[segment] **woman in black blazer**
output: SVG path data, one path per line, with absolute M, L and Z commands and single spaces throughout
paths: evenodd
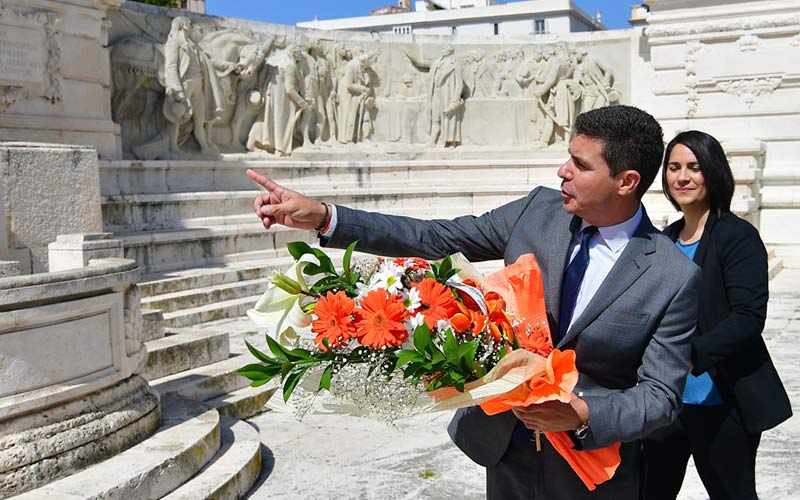
M 697 331 L 693 339 L 692 364 L 684 395 L 684 406 L 678 420 L 668 427 L 657 430 L 644 440 L 645 462 L 642 498 L 646 500 L 675 499 L 682 484 L 689 456 L 693 456 L 697 470 L 711 499 L 757 499 L 755 484 L 755 460 L 761 433 L 788 419 L 792 414 L 788 398 L 761 336 L 765 321 L 768 297 L 767 253 L 756 229 L 746 221 L 729 212 L 735 183 L 725 153 L 717 140 L 703 132 L 687 131 L 676 136 L 667 146 L 662 174 L 662 185 L 665 196 L 685 216 L 664 230 L 703 271 L 699 292 Z

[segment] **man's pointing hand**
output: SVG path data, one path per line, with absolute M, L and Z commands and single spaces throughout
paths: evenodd
M 248 177 L 268 191 L 257 196 L 254 201 L 253 208 L 256 214 L 262 222 L 265 228 L 269 229 L 274 223 L 297 229 L 312 230 L 327 224 L 328 211 L 322 203 L 310 199 L 295 191 L 282 187 L 265 176 L 248 169 L 246 173 Z

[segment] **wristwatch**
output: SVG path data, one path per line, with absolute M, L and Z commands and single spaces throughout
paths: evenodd
M 589 422 L 587 421 L 575 429 L 574 433 L 576 438 L 580 439 L 584 439 L 588 434 L 589 428 Z

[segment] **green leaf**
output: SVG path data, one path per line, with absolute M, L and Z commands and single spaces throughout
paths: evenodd
M 471 370 L 478 346 L 478 341 L 476 340 L 464 343 L 458 345 L 458 356 L 460 360 L 460 364 L 467 369 Z
M 286 245 L 288 250 L 295 260 L 299 260 L 303 255 L 310 254 L 314 255 L 319 260 L 319 265 L 312 263 L 307 263 L 302 270 L 305 274 L 312 275 L 326 273 L 336 275 L 335 268 L 330 258 L 322 250 L 314 248 L 304 242 L 292 242 Z
M 357 240 L 351 243 L 347 248 L 344 255 L 343 260 L 343 271 L 344 279 L 349 282 L 351 275 L 351 271 L 350 267 L 352 254 L 359 241 Z
M 306 369 L 299 370 L 292 373 L 287 376 L 283 388 L 283 394 L 284 402 L 288 401 L 289 398 L 297 385 L 305 374 L 308 368 L 304 368 Z
M 460 361 L 457 341 L 454 336 L 451 329 L 448 329 L 445 333 L 445 341 L 443 346 L 445 358 L 450 365 L 457 365 Z
M 278 374 L 279 370 L 274 370 L 271 365 L 267 367 L 257 364 L 249 364 L 239 369 L 238 368 L 237 373 L 253 381 L 261 380 L 268 381 L 275 377 Z
M 290 360 L 284 348 L 276 341 L 269 336 L 266 336 L 266 341 L 269 348 L 272 353 L 280 360 L 286 362 Z
M 400 367 L 410 362 L 420 362 L 424 361 L 424 356 L 417 351 L 408 349 L 403 349 L 405 350 L 400 350 L 395 353 L 396 357 L 397 357 L 396 366 Z
M 333 370 L 333 364 L 329 364 L 325 369 L 322 374 L 318 390 L 324 389 L 329 391 L 332 378 Z
M 245 343 L 250 353 L 257 359 L 265 363 L 272 364 L 280 364 L 280 361 L 270 357 L 253 346 L 245 340 Z
M 432 345 L 431 336 L 430 331 L 427 325 L 424 323 L 415 329 L 414 334 L 413 344 L 417 351 L 423 353 L 427 352 L 427 348 Z
M 306 361 L 314 359 L 310 352 L 308 350 L 299 348 L 289 350 L 280 345 L 277 341 L 268 336 L 266 338 L 268 346 L 274 355 L 279 359 L 285 362 Z

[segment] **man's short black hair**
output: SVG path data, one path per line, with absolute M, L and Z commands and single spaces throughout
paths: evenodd
M 662 190 L 671 203 L 677 210 L 681 211 L 680 207 L 669 192 L 669 186 L 666 181 L 666 173 L 670 155 L 672 150 L 677 144 L 681 144 L 691 150 L 698 162 L 707 190 L 710 210 L 719 215 L 725 212 L 730 212 L 730 206 L 735 187 L 735 181 L 725 152 L 718 140 L 705 132 L 690 129 L 679 134 L 667 145 L 663 166 L 662 181 Z
M 603 157 L 609 166 L 612 177 L 626 170 L 635 170 L 640 174 L 641 180 L 635 192 L 640 200 L 656 178 L 664 152 L 663 131 L 654 117 L 642 110 L 631 106 L 618 105 L 600 108 L 582 113 L 577 117 L 575 124 L 576 134 L 603 141 Z

